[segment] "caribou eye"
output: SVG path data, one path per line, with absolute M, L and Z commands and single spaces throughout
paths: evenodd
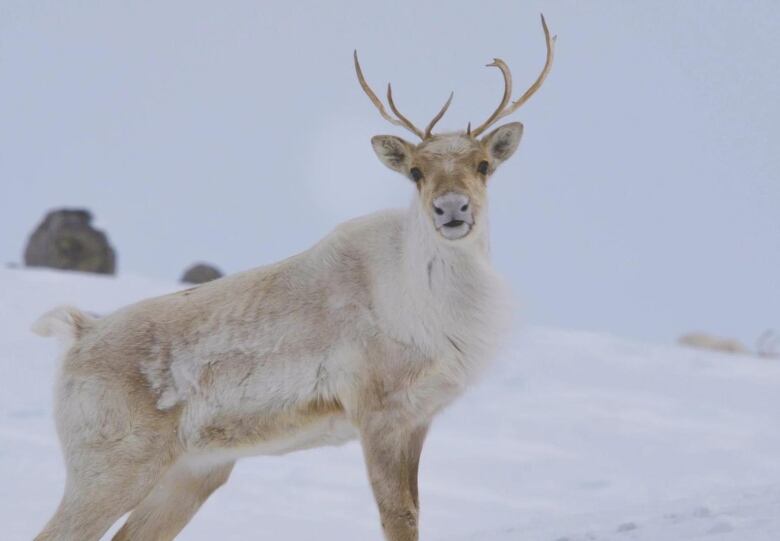
M 481 161 L 478 166 L 477 170 L 479 174 L 486 175 L 488 172 L 489 165 L 487 161 Z
M 420 169 L 416 167 L 414 167 L 410 170 L 410 174 L 414 182 L 419 182 L 423 177 L 423 175 Z

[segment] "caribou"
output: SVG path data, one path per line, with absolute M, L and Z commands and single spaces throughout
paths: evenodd
M 117 520 L 130 513 L 113 541 L 172 540 L 211 494 L 226 482 L 237 459 L 251 455 L 272 455 L 359 439 L 387 541 L 417 541 L 419 508 L 417 477 L 422 446 L 433 417 L 460 395 L 496 353 L 509 320 L 505 286 L 490 264 L 486 189 L 493 174 L 516 151 L 524 129 L 518 121 L 487 130 L 523 105 L 542 85 L 552 67 L 554 40 L 542 16 L 546 53 L 545 65 L 534 83 L 512 103 L 512 76 L 507 64 L 498 58 L 488 65 L 500 69 L 505 83 L 499 107 L 482 123 L 459 132 L 434 134 L 432 130 L 448 109 L 452 95 L 423 131 L 398 111 L 388 84 L 390 114 L 367 83 L 355 52 L 354 65 L 359 84 L 384 119 L 413 133 L 421 141 L 415 144 L 393 135 L 377 135 L 370 140 L 381 163 L 411 180 L 415 194 L 408 208 L 377 213 L 347 221 L 306 251 L 278 262 L 164 296 L 144 300 L 99 318 L 70 306 L 55 308 L 32 326 L 39 335 L 60 337 L 65 349 L 56 381 L 54 413 L 67 471 L 64 494 L 57 510 L 36 541 L 95 541 Z

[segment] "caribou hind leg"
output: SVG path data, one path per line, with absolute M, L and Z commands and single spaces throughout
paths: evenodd
M 184 461 L 180 460 L 169 470 L 146 497 L 132 512 L 121 530 L 113 537 L 113 541 L 172 541 L 186 525 L 210 495 L 227 481 L 233 468 L 234 462 L 208 467 L 192 467 Z

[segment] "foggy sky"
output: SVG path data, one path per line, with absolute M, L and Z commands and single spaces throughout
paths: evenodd
M 399 108 L 424 126 L 453 89 L 456 96 L 439 129 L 460 130 L 487 117 L 501 97 L 499 71 L 482 67 L 498 55 L 512 67 L 517 95 L 534 80 L 544 61 L 544 42 L 538 16 L 542 10 L 558 39 L 555 65 L 544 88 L 510 119 L 526 124 L 519 151 L 490 181 L 493 258 L 516 292 L 520 318 L 533 323 L 605 331 L 653 340 L 668 340 L 695 328 L 740 338 L 750 343 L 766 327 L 780 328 L 780 6 L 772 1 L 404 2 L 141 2 L 127 3 L 0 0 L 0 263 L 20 261 L 26 237 L 49 207 L 89 207 L 118 250 L 118 271 L 173 280 L 192 262 L 206 260 L 232 272 L 277 260 L 309 247 L 343 219 L 388 207 L 406 206 L 416 192 L 410 182 L 381 166 L 368 142 L 378 132 L 414 137 L 383 121 L 355 82 L 351 54 L 357 47 L 367 79 L 379 91 L 390 79 Z

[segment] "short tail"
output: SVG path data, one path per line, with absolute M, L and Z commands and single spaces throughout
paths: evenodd
M 49 311 L 39 318 L 32 326 L 31 330 L 36 334 L 40 336 L 47 337 L 53 336 L 57 338 L 64 344 L 68 346 L 80 338 L 95 322 L 96 318 L 72 306 L 61 306 Z

